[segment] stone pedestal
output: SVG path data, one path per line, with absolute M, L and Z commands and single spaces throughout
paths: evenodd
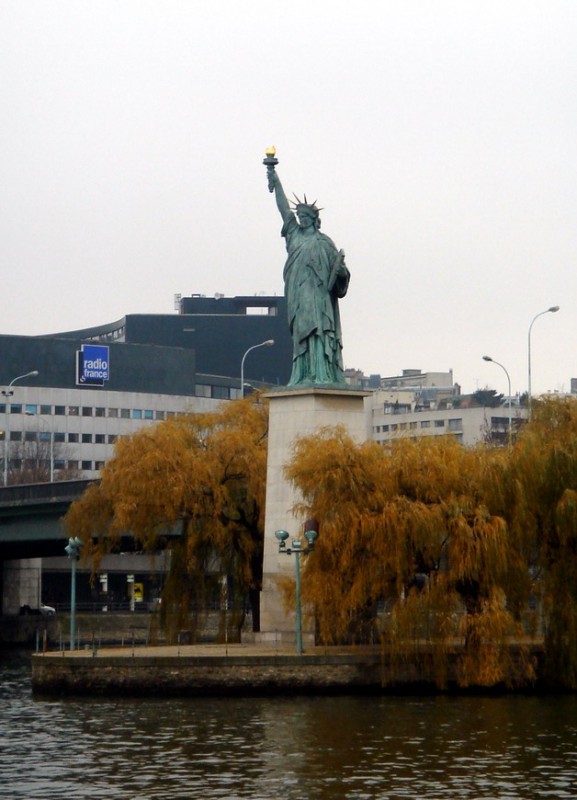
M 294 611 L 285 609 L 278 583 L 278 577 L 287 576 L 294 581 L 295 573 L 294 555 L 279 553 L 275 531 L 281 529 L 290 532 L 288 543 L 301 534 L 304 520 L 293 516 L 292 508 L 298 499 L 295 489 L 284 477 L 284 467 L 291 458 L 294 441 L 299 437 L 315 433 L 323 426 L 344 425 L 351 437 L 360 442 L 367 438 L 367 425 L 364 410 L 364 398 L 369 393 L 345 388 L 298 387 L 276 391 L 267 395 L 270 402 L 263 579 L 263 587 L 261 597 L 261 633 L 257 635 L 259 642 L 291 643 L 296 640 Z M 313 623 L 303 607 L 303 645 L 313 644 L 314 634 Z

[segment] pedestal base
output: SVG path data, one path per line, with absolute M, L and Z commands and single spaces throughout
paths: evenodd
M 296 438 L 316 433 L 321 427 L 343 425 L 351 437 L 360 442 L 367 438 L 367 424 L 364 409 L 364 402 L 367 392 L 344 388 L 305 387 L 278 391 L 267 395 L 270 402 L 263 580 L 261 599 L 261 633 L 257 635 L 257 640 L 263 642 L 291 643 L 296 641 L 294 610 L 286 610 L 278 583 L 280 577 L 288 577 L 293 580 L 295 575 L 294 555 L 289 556 L 278 552 L 278 542 L 275 536 L 275 530 L 286 530 L 295 538 L 303 533 L 302 528 L 304 521 L 293 514 L 292 509 L 299 498 L 295 489 L 284 477 L 284 468 L 291 457 Z M 303 607 L 303 643 L 305 647 L 314 643 L 314 622 Z

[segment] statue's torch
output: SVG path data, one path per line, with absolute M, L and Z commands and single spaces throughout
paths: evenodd
M 266 148 L 265 153 L 266 156 L 262 163 L 267 167 L 268 179 L 268 187 L 271 194 L 274 190 L 274 183 L 273 176 L 275 171 L 275 167 L 278 163 L 278 159 L 276 157 L 276 148 L 273 146 Z

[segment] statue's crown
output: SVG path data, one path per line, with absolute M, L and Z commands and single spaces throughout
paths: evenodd
M 323 209 L 316 206 L 316 200 L 312 203 L 307 202 L 306 193 L 304 196 L 304 201 L 302 201 L 295 195 L 295 201 L 291 201 L 294 208 L 298 214 L 304 213 L 309 215 L 316 219 L 319 215 L 319 212 Z

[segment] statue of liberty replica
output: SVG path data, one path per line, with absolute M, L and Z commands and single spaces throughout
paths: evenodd
M 315 202 L 308 203 L 305 195 L 302 202 L 295 195 L 294 210 L 288 201 L 275 168 L 278 162 L 274 148 L 268 148 L 263 162 L 267 168 L 269 191 L 275 193 L 276 202 L 283 221 L 281 235 L 285 238 L 288 255 L 283 274 L 288 312 L 288 321 L 293 343 L 292 371 L 288 386 L 345 386 L 342 357 L 342 338 L 338 302 L 347 292 L 350 274 L 345 264 L 343 250 L 338 250 L 332 240 L 320 231 L 319 209 Z

